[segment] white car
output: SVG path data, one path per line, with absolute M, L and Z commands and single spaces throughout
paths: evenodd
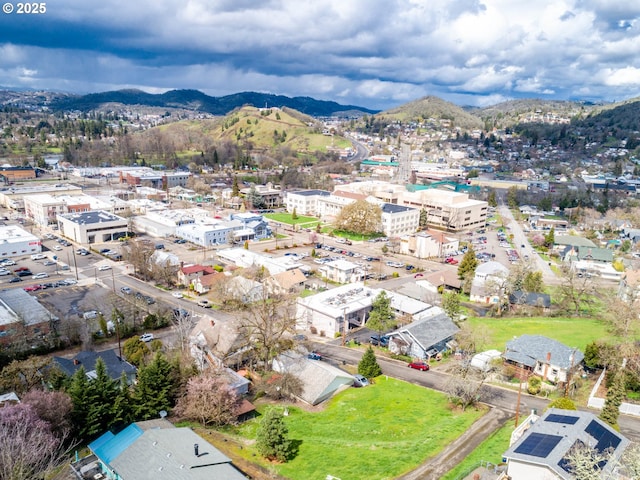
M 203 300 L 205 299 L 198 301 L 197 303 L 200 307 L 207 308 L 211 308 L 212 306 L 212 304 L 207 300 Z
M 9 270 L 5 269 L 0 269 L 0 276 L 10 275 L 12 273 Z
M 47 278 L 49 277 L 48 273 L 44 272 L 40 272 L 42 273 L 38 273 L 32 276 L 32 279 L 42 279 Z
M 0 261 L 0 265 L 5 266 L 12 266 L 16 265 L 16 262 L 14 260 L 8 259 L 6 259 L 1 262 Z
M 38 254 L 32 254 L 31 257 L 32 260 L 42 260 L 47 258 L 46 255 L 40 253 Z
M 53 248 L 53 250 L 57 251 L 61 251 L 62 249 L 63 248 L 59 245 L 55 245 L 51 248 Z
M 103 271 L 110 270 L 112 267 L 109 265 L 101 265 L 98 269 L 99 271 Z
M 173 297 L 178 298 L 183 298 L 183 294 L 180 292 L 173 292 L 172 295 Z
M 150 342 L 154 339 L 154 335 L 150 333 L 146 333 L 140 336 L 140 340 L 144 342 Z

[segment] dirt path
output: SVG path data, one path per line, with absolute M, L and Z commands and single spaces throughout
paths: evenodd
M 495 408 L 491 408 L 489 412 L 473 424 L 465 433 L 450 444 L 438 455 L 432 458 L 414 470 L 398 478 L 397 480 L 436 480 L 440 478 L 447 472 L 455 467 L 483 441 L 491 435 L 494 431 L 503 426 L 505 422 L 511 415 L 505 411 Z

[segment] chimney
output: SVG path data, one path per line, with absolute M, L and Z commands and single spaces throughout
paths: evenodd
M 216 326 L 215 325 L 215 321 L 212 319 L 210 322 L 212 327 Z
M 197 458 L 199 455 L 199 444 L 195 443 L 197 444 L 194 444 L 194 453 Z
M 547 374 L 551 359 L 551 352 L 548 352 L 547 354 L 545 366 L 544 365 L 543 379 L 547 379 Z
M 77 366 L 78 364 L 79 366 L 80 362 L 78 359 L 74 359 L 73 362 L 73 364 Z

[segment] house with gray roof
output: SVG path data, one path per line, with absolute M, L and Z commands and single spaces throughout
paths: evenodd
M 576 479 L 568 455 L 574 447 L 582 447 L 587 446 L 593 449 L 604 458 L 596 467 L 600 473 L 599 478 L 614 478 L 613 473 L 629 443 L 628 439 L 591 413 L 582 411 L 551 408 L 540 417 L 533 415 L 524 422 L 514 433 L 510 447 L 502 456 L 507 459 L 507 477 L 515 479 L 552 479 L 571 480 Z
M 102 359 L 105 365 L 107 373 L 112 380 L 119 380 L 124 372 L 127 379 L 128 384 L 133 384 L 136 378 L 137 372 L 137 368 L 117 355 L 114 349 L 100 352 L 85 351 L 79 352 L 76 356 L 71 359 L 60 357 L 53 357 L 54 364 L 60 368 L 66 375 L 70 377 L 74 375 L 76 371 L 83 367 L 89 379 L 95 378 L 95 366 L 98 359 Z
M 554 249 L 559 250 L 565 250 L 567 246 L 576 247 L 597 248 L 597 245 L 590 240 L 586 238 L 580 236 L 574 235 L 554 235 Z
M 311 405 L 316 405 L 330 398 L 339 391 L 354 384 L 354 377 L 348 373 L 343 371 L 338 368 L 320 360 L 313 360 L 308 358 L 303 353 L 294 351 L 288 351 L 278 356 L 273 362 L 273 370 L 280 373 L 288 373 L 296 377 L 302 382 L 303 386 L 302 392 L 298 397 L 303 401 Z
M 246 480 L 246 476 L 236 469 L 229 458 L 204 439 L 198 435 L 189 427 L 177 428 L 165 419 L 145 422 L 135 422 L 118 433 L 107 432 L 90 444 L 89 448 L 97 458 L 100 472 L 92 477 L 114 480 L 155 480 L 161 478 L 176 480 Z
M 543 379 L 556 383 L 563 383 L 567 381 L 571 371 L 582 363 L 584 356 L 580 350 L 565 345 L 555 340 L 539 335 L 528 335 L 524 334 L 508 342 L 503 356 L 505 363 L 513 365 L 528 372 L 539 376 Z
M 430 358 L 447 349 L 447 343 L 451 342 L 459 329 L 453 322 L 449 316 L 438 307 L 433 307 L 417 316 L 415 321 L 388 334 L 389 338 L 389 349 L 390 353 L 406 355 L 416 358 L 429 360 Z

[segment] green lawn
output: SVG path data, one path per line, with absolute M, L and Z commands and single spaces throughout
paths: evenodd
M 466 322 L 475 329 L 486 332 L 486 343 L 480 347 L 484 349 L 491 349 L 504 350 L 507 341 L 522 334 L 543 335 L 561 342 L 571 347 L 576 347 L 584 352 L 585 346 L 593 341 L 601 339 L 606 340 L 612 340 L 616 339 L 608 332 L 604 322 L 591 318 L 538 317 L 499 318 L 488 317 L 469 317 Z
M 274 466 L 277 473 L 293 480 L 323 479 L 330 475 L 349 480 L 388 479 L 394 478 L 418 466 L 428 458 L 436 454 L 468 428 L 483 413 L 470 409 L 464 413 L 451 411 L 445 395 L 401 381 L 379 377 L 375 384 L 365 388 L 347 390 L 337 395 L 322 412 L 308 412 L 298 408 L 290 408 L 285 421 L 289 429 L 291 439 L 300 446 L 297 456 L 285 464 Z M 254 438 L 260 417 L 239 427 L 241 435 L 246 438 Z
M 456 480 L 467 475 L 477 467 L 480 466 L 480 462 L 491 462 L 494 466 L 502 462 L 502 454 L 508 449 L 511 435 L 514 429 L 513 421 L 509 420 L 506 425 L 499 429 L 483 442 L 455 468 L 442 477 L 442 480 Z
M 292 225 L 308 224 L 312 222 L 316 222 L 320 221 L 314 217 L 298 215 L 296 219 L 292 219 L 292 215 L 289 213 L 270 213 L 262 215 L 267 218 L 275 221 Z

